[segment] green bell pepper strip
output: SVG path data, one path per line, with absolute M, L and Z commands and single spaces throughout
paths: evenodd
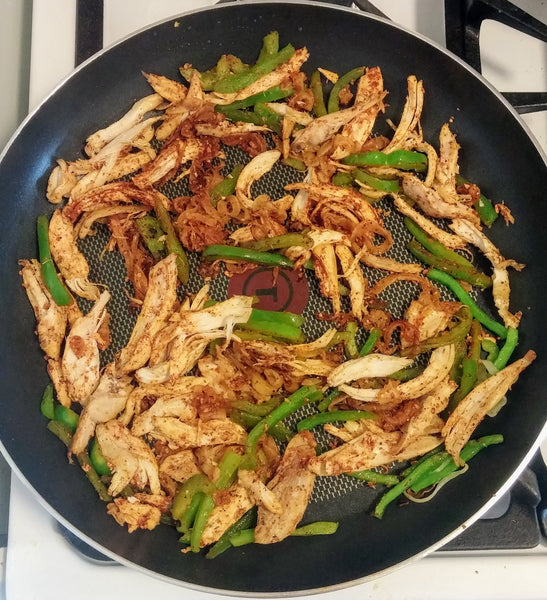
M 271 311 L 259 309 L 252 309 L 251 315 L 247 323 L 270 321 L 277 324 L 285 324 L 300 328 L 305 322 L 305 318 L 302 316 L 294 313 L 282 311 Z
M 282 249 L 294 246 L 301 246 L 305 248 L 310 248 L 313 242 L 312 242 L 311 238 L 304 233 L 295 233 L 293 232 L 271 237 L 249 242 L 244 242 L 241 246 L 245 248 L 251 249 L 263 252 L 271 250 Z
M 296 158 L 290 156 L 286 158 L 282 158 L 281 162 L 286 165 L 294 169 L 302 172 L 307 170 L 307 165 L 302 161 Z
M 493 362 L 494 366 L 499 370 L 502 370 L 507 364 L 518 344 L 518 340 L 519 336 L 518 331 L 516 328 L 509 327 L 507 330 L 507 336 L 504 344 L 500 350 L 497 357 Z
M 341 160 L 343 164 L 354 166 L 363 166 L 367 167 L 382 166 L 392 167 L 397 169 L 422 172 L 427 170 L 428 166 L 427 156 L 421 153 L 402 149 L 387 153 L 380 151 L 372 151 L 352 154 Z
M 425 367 L 417 366 L 412 366 L 410 367 L 404 368 L 397 371 L 388 376 L 388 378 L 394 380 L 402 382 L 410 381 L 422 373 Z
M 443 452 L 445 459 L 438 467 L 430 472 L 423 475 L 415 481 L 411 488 L 414 493 L 418 493 L 420 491 L 438 483 L 459 468 L 448 453 Z M 465 463 L 475 456 L 478 452 L 491 445 L 499 444 L 503 442 L 503 436 L 498 434 L 486 436 L 467 442 L 461 451 L 460 456 L 461 460 Z
M 373 515 L 381 520 L 388 505 L 401 495 L 417 481 L 421 477 L 425 474 L 437 468 L 445 459 L 444 453 L 439 453 L 429 457 L 423 462 L 419 464 L 401 481 L 384 494 L 376 506 Z
M 287 323 L 279 322 L 275 322 L 271 320 L 266 320 L 260 321 L 256 319 L 253 320 L 249 319 L 248 323 L 238 323 L 237 331 L 244 329 L 246 329 L 268 335 L 274 338 L 286 341 L 292 343 L 301 343 L 306 339 L 300 328 Z
M 503 339 L 507 338 L 507 329 L 501 324 L 490 317 L 481 309 L 477 305 L 469 295 L 457 281 L 449 275 L 437 269 L 430 269 L 426 276 L 433 281 L 443 284 L 451 290 L 462 303 L 468 306 L 474 318 L 478 320 L 485 327 Z
M 189 506 L 185 511 L 179 526 L 176 526 L 177 531 L 184 535 L 178 540 L 182 543 L 190 544 L 190 539 L 192 526 L 194 522 L 202 500 L 205 496 L 205 492 L 198 491 L 191 498 Z
M 60 404 L 56 404 L 54 410 L 54 419 L 62 423 L 73 432 L 75 432 L 78 425 L 79 419 L 79 415 L 73 410 Z
M 462 359 L 462 371 L 458 389 L 452 395 L 449 402 L 449 408 L 450 412 L 454 409 L 465 396 L 472 390 L 476 383 L 478 363 L 480 357 L 482 328 L 477 320 L 473 319 L 470 330 L 470 336 L 471 340 L 468 355 Z
M 214 500 L 212 496 L 205 494 L 202 499 L 196 512 L 190 536 L 190 547 L 192 552 L 196 553 L 200 551 L 200 545 L 201 537 L 206 525 L 208 519 L 215 506 Z
M 90 449 L 89 453 L 89 457 L 92 464 L 96 472 L 101 476 L 111 476 L 112 472 L 105 458 L 100 449 L 97 439 L 93 438 Z
M 481 343 L 481 347 L 487 354 L 486 359 L 492 362 L 496 359 L 499 353 L 499 349 L 496 343 L 489 339 L 484 339 Z
M 337 345 L 343 342 L 345 354 L 347 358 L 356 358 L 359 354 L 359 350 L 357 347 L 356 342 L 357 324 L 353 322 L 348 322 L 345 329 L 342 331 L 337 331 L 333 337 L 329 345 L 329 348 Z
M 247 462 L 253 465 L 256 461 L 256 447 L 260 437 L 283 419 L 297 410 L 303 405 L 306 400 L 310 402 L 320 400 L 322 396 L 321 392 L 314 386 L 303 386 L 288 397 L 281 405 L 274 409 L 271 413 L 260 420 L 248 434 L 246 442 L 246 454 Z
M 248 430 L 253 428 L 255 426 L 262 420 L 261 416 L 247 412 L 243 410 L 234 409 L 230 413 L 230 419 Z M 277 423 L 268 429 L 268 433 L 276 440 L 280 442 L 287 442 L 293 437 L 293 432 L 282 423 Z
M 219 200 L 235 193 L 235 189 L 239 175 L 245 166 L 241 164 L 236 164 L 230 174 L 215 186 L 212 189 L 210 193 L 211 204 L 215 207 L 217 206 Z
M 163 205 L 160 199 L 155 204 L 156 214 L 160 223 L 166 234 L 165 242 L 167 250 L 170 254 L 175 254 L 176 258 L 177 270 L 179 280 L 186 285 L 189 278 L 189 264 L 187 256 L 178 238 L 167 209 Z
M 192 498 L 197 492 L 212 493 L 216 487 L 214 485 L 205 474 L 196 474 L 187 479 L 179 489 L 173 499 L 171 509 L 171 513 L 174 519 L 182 521 L 186 510 L 189 508 Z
M 377 328 L 370 329 L 370 331 L 366 341 L 359 351 L 359 356 L 365 356 L 369 354 L 373 349 L 376 343 L 382 336 L 381 330 Z
M 439 257 L 429 252 L 414 238 L 407 246 L 407 249 L 419 260 L 428 265 L 443 271 L 447 273 L 456 279 L 466 281 L 472 285 L 484 289 L 492 286 L 492 278 L 474 268 L 469 268 Z
M 52 382 L 46 386 L 46 387 L 43 393 L 40 405 L 41 412 L 46 418 L 51 419 L 55 419 L 54 411 L 55 407 L 54 396 L 54 388 Z
M 309 430 L 319 425 L 339 421 L 343 422 L 364 419 L 376 419 L 378 418 L 376 414 L 368 411 L 360 410 L 341 410 L 339 411 L 321 412 L 301 420 L 297 425 L 297 431 Z
M 489 227 L 490 227 L 499 216 L 490 200 L 481 193 L 479 199 L 473 205 L 479 216 L 482 223 Z M 456 175 L 456 185 L 459 186 L 470 182 L 460 175 Z
M 274 396 L 261 404 L 255 404 L 246 400 L 239 400 L 232 403 L 232 408 L 254 415 L 261 417 L 265 416 L 268 414 L 281 403 L 282 399 L 280 396 Z
M 382 179 L 374 176 L 359 169 L 355 169 L 351 174 L 354 179 L 371 187 L 376 190 L 388 193 L 397 193 L 400 189 L 399 179 Z
M 263 76 L 271 72 L 278 66 L 286 62 L 291 58 L 295 51 L 294 47 L 289 44 L 274 54 L 265 56 L 263 58 L 248 69 L 239 73 L 227 76 L 216 81 L 213 86 L 214 91 L 220 93 L 234 93 L 249 86 Z
M 257 61 L 259 63 L 264 60 L 268 57 L 276 54 L 279 50 L 279 35 L 278 31 L 273 31 L 263 37 L 263 44 L 259 55 Z
M 226 530 L 219 539 L 209 550 L 206 555 L 207 560 L 215 558 L 231 547 L 230 538 L 234 535 L 243 530 L 252 529 L 256 525 L 257 515 L 257 507 L 255 506 L 248 511 L 237 521 Z
M 215 105 L 215 112 L 223 113 L 246 108 L 256 105 L 258 103 L 263 103 L 272 102 L 286 98 L 294 93 L 294 89 L 290 88 L 284 89 L 279 86 L 275 86 L 262 92 L 250 96 L 244 99 L 225 105 Z
M 108 492 L 107 488 L 100 478 L 93 466 L 86 451 L 84 451 L 76 455 L 77 460 L 85 473 L 88 479 L 103 502 L 109 502 L 113 499 Z M 64 445 L 68 448 L 72 440 L 73 433 L 69 427 L 62 422 L 54 419 L 48 422 L 47 428 L 62 441 Z
M 326 395 L 317 406 L 317 409 L 322 412 L 328 409 L 333 400 L 342 394 L 341 390 L 334 389 Z
M 451 262 L 471 270 L 475 270 L 475 266 L 469 261 L 461 255 L 456 252 L 449 249 L 440 242 L 431 237 L 415 223 L 412 219 L 405 217 L 403 222 L 409 231 L 423 247 L 424 247 L 433 255 Z
M 350 476 L 361 481 L 381 484 L 390 487 L 395 485 L 399 482 L 399 478 L 395 475 L 392 474 L 382 473 L 372 470 L 366 469 L 347 474 Z
M 39 256 L 42 276 L 45 284 L 56 304 L 60 306 L 66 306 L 72 302 L 72 297 L 59 277 L 55 268 L 51 255 L 49 240 L 49 221 L 47 215 L 40 215 L 37 220 L 37 233 Z
M 340 93 L 344 87 L 361 77 L 365 71 L 365 67 L 358 67 L 349 71 L 340 77 L 334 85 L 329 95 L 327 106 L 327 112 L 332 113 L 339 110 L 339 97 Z
M 222 55 L 215 66 L 207 71 L 199 72 L 203 91 L 212 91 L 215 83 L 220 79 L 248 70 L 249 66 L 241 61 L 238 57 L 231 55 Z M 182 67 L 178 70 L 186 80 L 190 81 L 192 74 L 195 69 L 193 67 L 187 68 Z
M 210 261 L 219 260 L 231 260 L 241 262 L 249 262 L 269 266 L 275 266 L 288 268 L 292 268 L 294 264 L 292 260 L 281 254 L 269 253 L 240 247 L 220 245 L 213 245 L 203 249 L 202 257 Z
M 134 221 L 140 234 L 147 248 L 155 260 L 160 261 L 165 255 L 166 249 L 165 236 L 165 232 L 161 226 L 159 220 L 149 215 L 147 215 Z
M 243 529 L 233 534 L 230 538 L 230 545 L 234 547 L 238 547 L 254 543 L 255 537 L 255 529 Z
M 353 177 L 350 173 L 342 172 L 338 172 L 333 175 L 331 180 L 332 184 L 341 187 L 348 188 L 352 186 L 354 181 Z
M 282 135 L 282 117 L 273 111 L 263 103 L 257 102 L 254 106 L 254 114 L 258 120 L 258 124 L 264 125 L 270 129 L 278 135 Z
M 219 466 L 219 475 L 215 483 L 216 487 L 219 489 L 226 489 L 232 484 L 235 479 L 240 464 L 243 457 L 232 450 L 226 451 L 221 460 Z
M 338 522 L 326 521 L 316 521 L 296 528 L 291 534 L 291 536 L 302 536 L 329 535 L 333 534 L 337 531 L 339 524 Z
M 312 110 L 316 117 L 321 117 L 327 114 L 327 109 L 325 103 L 323 89 L 321 81 L 321 73 L 317 70 L 312 73 L 310 80 L 310 88 L 312 92 L 314 100 Z

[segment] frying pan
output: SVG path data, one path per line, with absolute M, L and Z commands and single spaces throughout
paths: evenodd
M 291 594 L 330 590 L 367 580 L 437 548 L 475 521 L 512 484 L 537 449 L 547 415 L 544 380 L 547 366 L 543 287 L 547 277 L 545 225 L 547 221 L 545 159 L 510 105 L 472 70 L 448 52 L 388 21 L 319 3 L 274 2 L 227 4 L 170 19 L 136 34 L 91 59 L 78 69 L 27 119 L 4 152 L 0 163 L 1 199 L 0 244 L 2 293 L 0 359 L 2 390 L 0 398 L 0 435 L 2 450 L 12 468 L 56 518 L 93 547 L 120 562 L 172 582 L 198 589 L 242 595 Z M 150 92 L 140 71 L 160 73 L 177 79 L 178 67 L 185 62 L 209 69 L 222 53 L 233 53 L 250 62 L 255 58 L 264 35 L 275 28 L 283 42 L 308 47 L 311 57 L 305 69 L 321 66 L 342 73 L 358 65 L 381 65 L 389 95 L 388 115 L 397 120 L 405 100 L 407 75 L 414 74 L 425 82 L 426 100 L 422 121 L 425 140 L 436 141 L 441 125 L 453 116 L 453 128 L 461 145 L 461 172 L 480 185 L 486 195 L 509 205 L 517 222 L 509 228 L 496 223 L 490 236 L 504 254 L 528 265 L 522 273 L 512 273 L 512 304 L 523 312 L 518 357 L 531 347 L 539 356 L 510 392 L 508 404 L 495 419 L 485 419 L 476 434 L 503 433 L 506 443 L 476 456 L 468 473 L 452 482 L 435 500 L 426 504 L 391 508 L 381 521 L 369 516 L 376 494 L 364 485 L 343 493 L 326 495 L 310 505 L 305 520 L 336 520 L 341 523 L 335 536 L 290 539 L 276 545 L 236 548 L 211 561 L 200 555 L 182 555 L 175 530 L 161 525 L 151 532 L 139 531 L 129 534 L 108 515 L 78 466 L 68 464 L 58 440 L 48 432 L 37 404 L 48 381 L 41 351 L 33 336 L 35 320 L 19 280 L 17 260 L 36 255 L 35 216 L 52 210 L 45 200 L 46 179 L 57 157 L 80 157 L 83 141 L 91 133 L 120 117 L 132 102 Z

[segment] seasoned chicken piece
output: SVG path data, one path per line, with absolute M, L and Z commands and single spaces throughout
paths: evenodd
M 197 463 L 196 458 L 192 450 L 186 449 L 174 453 L 167 456 L 159 465 L 159 472 L 167 475 L 176 481 L 183 482 L 192 476 L 202 472 Z
M 49 358 L 48 361 L 47 368 L 48 374 L 54 387 L 57 398 L 60 404 L 66 407 L 70 407 L 72 403 L 68 393 L 66 382 L 63 375 L 61 361 Z
M 461 400 L 449 417 L 442 431 L 445 441 L 446 450 L 454 459 L 457 464 L 461 463 L 460 452 L 484 417 L 505 395 L 517 380 L 522 371 L 528 367 L 536 358 L 535 352 L 530 350 L 521 359 L 517 360 L 478 384 L 466 397 Z
M 95 430 L 97 423 L 104 423 L 113 419 L 124 410 L 127 400 L 132 389 L 131 378 L 127 376 L 117 377 L 114 370 L 114 365 L 111 363 L 106 367 L 95 391 L 87 398 L 79 419 L 77 428 L 69 448 L 69 453 L 77 455 L 85 449 Z
M 23 285 L 34 312 L 37 322 L 36 332 L 40 346 L 46 356 L 54 360 L 58 360 L 61 353 L 61 348 L 66 332 L 68 315 L 66 307 L 57 305 L 53 299 L 42 278 L 40 263 L 36 259 L 22 260 L 20 262 Z
M 441 129 L 439 137 L 440 144 L 439 149 L 439 158 L 437 162 L 433 186 L 440 195 L 449 202 L 458 202 L 458 195 L 456 189 L 456 177 L 459 172 L 458 159 L 459 145 L 454 134 L 450 130 L 449 124 L 445 123 Z
M 71 222 L 60 210 L 56 210 L 52 216 L 49 225 L 49 235 L 51 254 L 68 287 L 79 296 L 93 301 L 97 300 L 100 294 L 99 288 L 89 281 L 89 266 L 86 259 L 77 247 L 74 229 Z
M 292 147 L 293 152 L 316 151 L 325 142 L 331 138 L 343 127 L 359 115 L 366 112 L 380 103 L 385 95 L 384 93 L 379 93 L 369 98 L 365 101 L 348 108 L 342 109 L 317 118 L 304 128 L 298 131 L 294 136 Z
M 330 374 L 327 379 L 329 386 L 334 387 L 362 378 L 383 377 L 387 377 L 393 373 L 410 365 L 413 361 L 407 358 L 373 353 L 365 356 L 345 361 L 333 370 Z
M 430 290 L 424 290 L 417 299 L 412 301 L 405 312 L 405 319 L 415 327 L 418 332 L 420 342 L 436 335 L 447 328 L 452 318 L 462 306 L 459 302 L 441 302 L 438 297 L 432 296 Z
M 224 444 L 243 444 L 247 436 L 246 429 L 228 419 L 211 419 L 206 421 L 201 419 L 186 423 L 174 417 L 152 417 L 152 430 L 146 432 L 155 438 L 167 442 L 170 447 L 183 449 Z
M 366 281 L 358 261 L 356 260 L 351 250 L 346 245 L 335 245 L 335 251 L 339 260 L 342 271 L 342 275 L 349 285 L 350 289 L 350 298 L 353 315 L 360 320 L 364 314 L 365 308 L 364 304 L 366 288 Z
M 320 245 L 315 245 L 312 250 L 315 273 L 319 280 L 321 294 L 331 300 L 334 314 L 338 314 L 341 309 L 341 300 L 338 277 L 338 272 L 334 245 L 325 243 Z
M 387 153 L 400 149 L 404 149 L 408 141 L 416 138 L 421 142 L 421 135 L 416 133 L 416 129 L 418 128 L 423 108 L 424 92 L 423 82 L 418 80 L 414 75 L 410 75 L 407 79 L 407 96 L 401 119 L 389 144 L 383 151 Z
M 382 93 L 386 94 L 383 88 L 383 79 L 381 71 L 379 67 L 366 68 L 365 74 L 359 80 L 354 104 L 358 105 L 366 103 L 371 98 L 376 99 L 376 103 L 369 108 L 360 112 L 348 123 L 343 128 L 340 135 L 345 139 L 343 144 L 337 147 L 332 155 L 333 160 L 340 160 L 351 153 L 358 150 L 367 140 L 371 134 L 378 114 L 385 109 L 383 101 Z
M 150 111 L 155 109 L 163 102 L 163 98 L 158 94 L 153 94 L 143 98 L 135 103 L 129 111 L 120 119 L 107 127 L 96 132 L 87 138 L 85 149 L 87 156 L 91 157 L 98 153 L 105 145 L 121 133 L 129 129 L 136 124 Z
M 164 76 L 150 73 L 142 73 L 155 92 L 170 102 L 174 104 L 182 102 L 186 97 L 188 91 L 186 87 L 181 83 L 168 78 Z
M 107 314 L 106 305 L 110 299 L 110 293 L 105 290 L 101 294 L 91 310 L 85 315 L 77 319 L 71 328 L 67 337 L 61 363 L 63 376 L 66 382 L 68 394 L 72 401 L 84 402 L 99 384 L 100 374 L 100 359 L 98 343 L 98 332 Z
M 200 546 L 204 547 L 217 541 L 226 530 L 237 521 L 249 510 L 254 506 L 253 502 L 250 498 L 246 489 L 237 483 L 226 490 L 220 490 L 214 493 L 215 506 L 208 518 L 200 542 Z
M 268 127 L 244 122 L 233 123 L 229 121 L 222 121 L 216 124 L 200 123 L 196 124 L 196 131 L 198 135 L 203 135 L 212 136 L 220 138 L 252 132 L 269 132 Z
M 453 219 L 465 219 L 476 225 L 480 225 L 480 220 L 476 211 L 472 208 L 461 202 L 454 201 L 448 202 L 446 197 L 442 197 L 434 188 L 427 188 L 423 182 L 415 175 L 405 174 L 402 179 L 402 189 L 407 196 L 416 202 L 419 207 L 430 217 L 435 217 Z
M 438 227 L 421 213 L 413 208 L 398 195 L 394 194 L 392 196 L 395 205 L 399 212 L 415 221 L 418 225 L 432 237 L 446 246 L 451 249 L 460 249 L 466 247 L 466 243 L 461 237 L 449 233 Z
M 411 418 L 407 425 L 405 433 L 401 441 L 399 450 L 403 449 L 425 434 L 439 433 L 444 425 L 444 421 L 437 416 L 446 408 L 453 392 L 458 388 L 458 384 L 450 379 L 448 374 L 442 382 L 431 392 L 421 400 L 421 408 L 419 413 Z
M 461 219 L 456 219 L 450 226 L 457 235 L 467 242 L 477 247 L 491 263 L 493 267 L 492 282 L 492 293 L 496 307 L 506 327 L 518 328 L 521 314 L 512 314 L 509 309 L 510 301 L 510 287 L 508 271 L 509 265 L 519 271 L 523 269 L 525 265 L 518 263 L 513 260 L 504 258 L 494 244 L 480 231 L 471 223 Z
M 255 531 L 255 543 L 264 544 L 279 542 L 287 537 L 294 531 L 301 520 L 307 507 L 314 486 L 315 476 L 308 468 L 309 463 L 315 456 L 316 443 L 312 433 L 308 431 L 302 431 L 294 436 L 289 442 L 273 479 L 268 483 L 268 487 L 280 501 L 281 507 L 281 513 L 272 512 L 263 506 L 259 506 L 257 524 Z
M 171 254 L 164 259 L 160 261 L 150 269 L 148 286 L 141 310 L 127 345 L 120 353 L 117 362 L 117 367 L 121 373 L 128 373 L 142 367 L 149 359 L 154 336 L 162 329 L 171 315 L 176 301 L 176 293 L 178 281 L 177 273 L 176 258 L 175 254 Z
M 128 429 L 117 420 L 112 420 L 105 423 L 98 424 L 96 428 L 96 437 L 101 451 L 114 473 L 108 490 L 110 495 L 116 496 L 130 483 L 142 490 L 149 484 L 152 494 L 162 494 L 156 459 L 151 449 L 142 439 L 132 435 Z
M 257 505 L 262 506 L 269 511 L 276 514 L 280 514 L 284 511 L 279 499 L 273 491 L 266 486 L 256 471 L 241 469 L 238 472 L 238 481 L 247 491 L 252 501 Z
M 113 501 L 107 505 L 107 512 L 121 525 L 128 525 L 129 534 L 137 529 L 143 529 L 152 530 L 159 524 L 162 513 L 168 512 L 168 500 L 165 496 L 140 493 L 138 493 L 127 498 L 118 497 L 113 499 Z
M 154 417 L 176 417 L 184 421 L 191 421 L 197 418 L 197 411 L 195 406 L 192 401 L 193 390 L 189 390 L 188 395 L 167 396 L 158 398 L 151 407 L 134 418 L 132 426 L 132 432 L 134 436 L 143 436 L 154 428 Z
M 248 163 L 244 167 L 239 176 L 236 184 L 235 191 L 237 197 L 244 207 L 251 209 L 254 202 L 251 196 L 251 185 L 271 170 L 282 154 L 277 150 L 270 150 L 261 153 L 255 157 Z
M 400 431 L 386 432 L 370 422 L 365 422 L 366 430 L 344 444 L 311 459 L 309 463 L 309 468 L 313 473 L 323 476 L 339 475 L 343 473 L 350 473 L 364 469 L 370 469 L 383 465 L 387 465 L 395 461 L 406 460 L 426 453 L 442 443 L 442 438 L 435 436 L 422 436 L 407 446 L 403 450 L 399 450 L 402 435 Z
M 62 159 L 57 160 L 57 165 L 52 171 L 48 180 L 46 196 L 48 200 L 53 204 L 60 204 L 63 200 L 63 198 L 68 197 L 71 191 L 77 183 L 78 179 L 72 168 L 70 163 Z

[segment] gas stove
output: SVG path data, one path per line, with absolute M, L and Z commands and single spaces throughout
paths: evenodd
M 442 549 L 371 582 L 324 594 L 327 600 L 366 599 L 469 599 L 547 599 L 547 541 L 545 527 L 547 519 L 546 478 L 545 463 L 539 453 L 514 485 L 483 518 Z M 482 72 L 486 79 L 512 102 L 543 149 L 547 151 L 547 94 L 545 28 L 547 2 L 534 0 L 513 0 L 512 4 L 503 0 L 399 0 L 342 0 L 332 3 L 381 14 L 451 50 Z M 184 597 L 190 600 L 213 600 L 222 596 L 179 587 L 111 561 L 77 541 L 60 526 L 36 497 L 16 476 L 12 476 L 9 529 L 5 573 L 6 600 L 39 598 L 43 600 L 75 596 L 82 600 L 123 593 L 136 599 L 160 595 L 165 599 Z M 33 0 L 32 53 L 29 105 L 31 110 L 83 60 L 95 52 L 144 27 L 182 12 L 215 5 L 219 0 L 133 0 L 129 3 L 116 0 Z M 547 457 L 547 446 L 544 442 L 543 451 Z

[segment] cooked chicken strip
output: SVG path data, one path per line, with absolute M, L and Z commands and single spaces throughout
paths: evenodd
M 277 497 L 281 504 L 281 513 L 272 512 L 263 506 L 259 506 L 257 524 L 255 531 L 255 543 L 264 544 L 279 542 L 287 537 L 294 531 L 301 520 L 307 507 L 312 492 L 315 479 L 315 475 L 308 469 L 308 465 L 315 456 L 316 443 L 312 433 L 308 431 L 302 431 L 292 438 L 287 447 L 273 479 L 268 483 L 268 487 Z
M 107 314 L 106 305 L 110 299 L 109 291 L 103 291 L 92 309 L 85 315 L 77 319 L 71 328 L 67 337 L 62 358 L 62 371 L 67 387 L 68 393 L 73 402 L 84 402 L 99 384 L 100 374 L 100 359 L 97 334 Z

